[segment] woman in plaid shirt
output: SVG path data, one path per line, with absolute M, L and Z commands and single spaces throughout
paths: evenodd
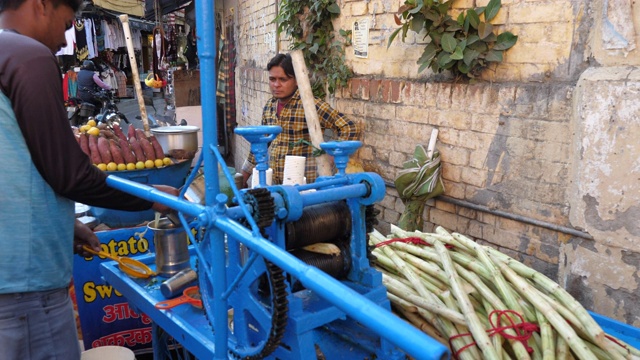
M 269 86 L 273 96 L 266 104 L 263 110 L 262 125 L 277 125 L 282 127 L 282 131 L 270 145 L 269 156 L 270 166 L 273 170 L 273 184 L 281 184 L 283 180 L 284 164 L 286 155 L 304 156 L 307 158 L 306 163 L 305 175 L 308 183 L 314 182 L 317 176 L 315 159 L 313 155 L 314 149 L 311 144 L 303 107 L 296 80 L 291 57 L 289 54 L 278 54 L 268 62 L 267 68 L 269 75 Z M 360 129 L 358 125 L 334 109 L 327 102 L 315 97 L 315 103 L 318 116 L 322 129 L 332 129 L 338 140 L 358 140 L 360 136 Z M 251 152 L 242 167 L 243 180 L 245 185 L 255 165 L 255 157 Z

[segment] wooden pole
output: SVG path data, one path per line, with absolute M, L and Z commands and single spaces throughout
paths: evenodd
M 322 142 L 324 143 L 323 132 L 318 119 L 314 97 L 312 92 L 307 69 L 302 52 L 301 50 L 294 50 L 291 54 L 296 79 L 304 110 L 307 125 L 311 141 L 314 147 L 319 149 Z M 317 171 L 319 176 L 333 176 L 331 160 L 326 153 L 316 158 Z
M 122 23 L 131 67 L 134 87 L 136 94 L 136 96 L 140 110 L 144 131 L 147 136 L 150 136 L 148 118 L 143 96 L 137 64 L 134 51 L 128 16 L 126 13 L 119 16 Z

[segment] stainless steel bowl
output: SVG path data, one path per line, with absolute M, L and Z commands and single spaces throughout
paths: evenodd
M 180 156 L 177 158 L 184 158 L 193 157 L 197 151 L 199 146 L 197 133 L 201 129 L 197 126 L 168 126 L 166 127 L 160 127 L 151 129 L 151 133 L 155 136 L 162 147 L 166 155 L 173 155 L 177 153 L 184 153 L 191 156 Z

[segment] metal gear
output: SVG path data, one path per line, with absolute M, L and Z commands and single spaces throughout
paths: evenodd
M 254 188 L 246 191 L 243 197 L 244 202 L 248 207 L 251 214 L 258 227 L 262 229 L 263 228 L 270 225 L 273 221 L 275 217 L 275 202 L 269 190 L 265 188 Z

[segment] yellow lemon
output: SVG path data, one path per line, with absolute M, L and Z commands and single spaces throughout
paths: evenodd
M 117 169 L 117 164 L 115 162 L 111 162 L 107 164 L 107 170 L 110 171 L 116 171 Z
M 82 125 L 79 129 L 81 133 L 86 133 L 91 127 L 92 126 L 86 125 Z
M 144 164 L 145 168 L 151 169 L 152 168 L 156 165 L 155 164 L 153 160 L 146 160 Z
M 145 163 L 141 161 L 138 161 L 135 165 L 136 169 L 144 169 L 145 167 Z
M 127 163 L 126 166 L 126 170 L 136 170 L 136 164 L 132 163 Z
M 118 164 L 117 165 L 117 169 L 118 171 L 122 171 L 127 170 L 127 165 L 122 163 Z
M 162 159 L 164 165 L 167 166 L 171 165 L 173 164 L 172 160 L 168 157 L 166 157 Z
M 91 135 L 98 136 L 100 134 L 100 130 L 96 127 L 91 127 L 88 131 L 87 129 L 87 133 Z
M 155 167 L 163 167 L 164 165 L 163 160 L 161 159 L 157 159 L 154 161 Z
M 107 164 L 101 163 L 97 165 L 98 168 L 103 171 L 107 171 Z
M 95 127 L 97 124 L 95 120 L 91 119 L 87 122 L 87 125 L 90 127 Z

